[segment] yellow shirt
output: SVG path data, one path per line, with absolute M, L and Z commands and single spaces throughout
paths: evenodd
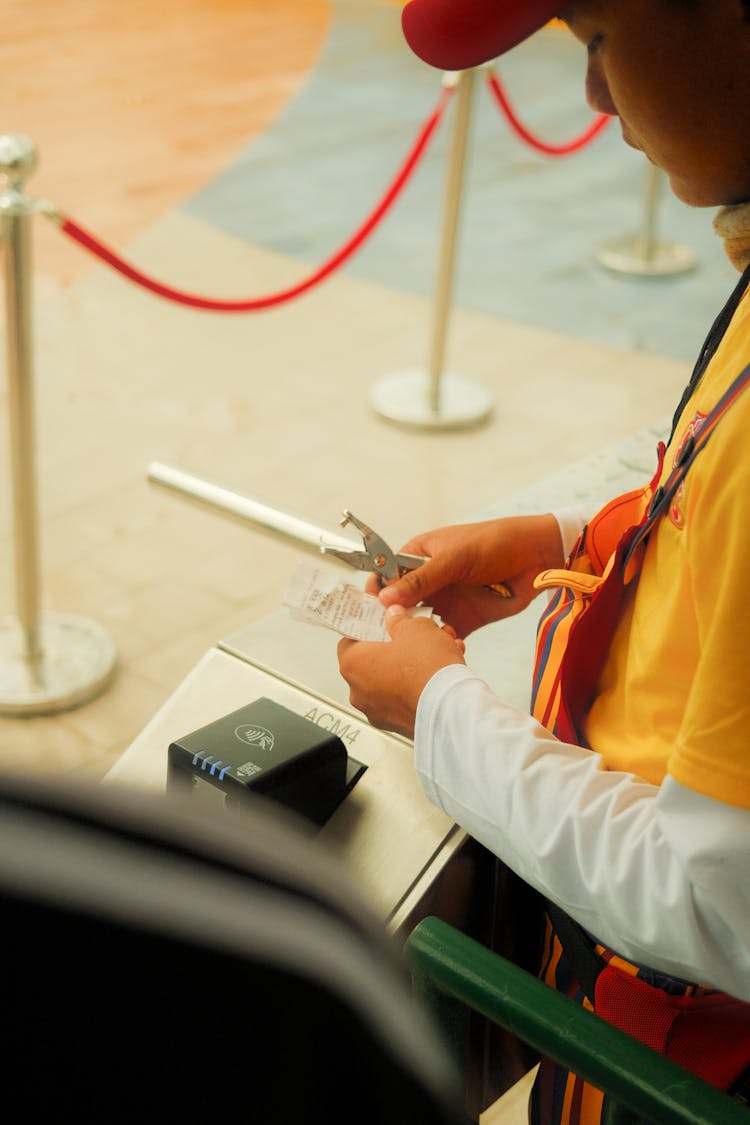
M 730 804 L 750 809 L 750 387 L 722 415 L 705 448 L 698 455 L 670 509 L 652 531 L 639 578 L 630 588 L 600 681 L 600 691 L 583 726 L 590 747 L 602 754 L 607 769 L 630 771 L 657 785 L 668 773 L 685 786 Z M 670 473 L 682 444 L 750 360 L 750 296 L 746 294 L 697 388 L 683 412 L 666 455 L 662 480 Z

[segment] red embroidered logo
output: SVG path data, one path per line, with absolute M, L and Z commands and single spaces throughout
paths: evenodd
M 699 434 L 705 422 L 707 415 L 701 412 L 696 413 L 683 434 L 673 458 L 673 465 L 677 463 L 684 447 L 689 439 L 694 438 Z M 684 480 L 677 489 L 670 505 L 669 518 L 677 529 L 681 530 L 685 528 L 686 519 L 682 503 L 684 495 Z

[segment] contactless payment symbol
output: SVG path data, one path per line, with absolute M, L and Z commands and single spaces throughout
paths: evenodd
M 274 734 L 267 729 L 254 724 L 242 724 L 235 728 L 235 736 L 241 741 L 253 747 L 257 747 L 262 750 L 269 752 L 273 750 L 275 739 Z

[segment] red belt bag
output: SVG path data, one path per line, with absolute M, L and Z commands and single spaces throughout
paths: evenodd
M 547 908 L 548 915 L 577 981 L 597 1015 L 719 1088 L 733 1092 L 737 1100 L 746 1101 L 750 1095 L 750 1006 L 721 991 L 704 988 L 628 962 L 595 943 L 578 925 L 551 902 Z

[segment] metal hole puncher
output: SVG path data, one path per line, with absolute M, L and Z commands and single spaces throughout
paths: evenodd
M 148 467 L 147 480 L 179 494 L 185 498 L 222 514 L 252 525 L 257 529 L 288 541 L 292 541 L 338 559 L 357 569 L 376 573 L 384 584 L 404 573 L 420 566 L 426 561 L 425 557 L 403 553 L 394 553 L 385 540 L 348 510 L 344 510 L 340 526 L 354 525 L 361 534 L 361 545 L 333 530 L 311 523 L 300 517 L 278 509 L 173 467 L 154 462 Z M 512 598 L 513 592 L 506 583 L 499 582 L 488 587 L 504 598 Z

